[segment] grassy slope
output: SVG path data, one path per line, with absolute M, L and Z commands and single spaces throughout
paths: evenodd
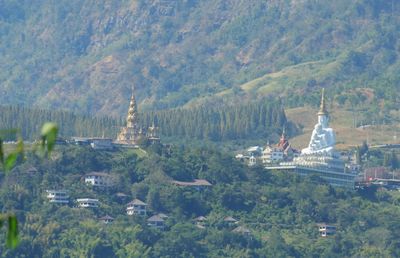
M 395 140 L 396 131 L 400 136 L 400 125 L 384 126 L 384 125 L 368 127 L 364 129 L 354 128 L 353 123 L 353 112 L 339 108 L 335 108 L 331 113 L 331 121 L 330 125 L 336 133 L 337 139 L 337 149 L 344 149 L 353 146 L 361 145 L 362 142 L 368 140 L 368 143 L 373 145 L 376 144 L 399 143 L 399 136 Z M 292 121 L 302 126 L 303 128 L 302 134 L 299 135 L 290 140 L 290 141 L 294 147 L 300 149 L 307 146 L 314 126 L 317 118 L 316 114 L 318 109 L 307 107 L 300 107 L 286 110 L 287 117 Z

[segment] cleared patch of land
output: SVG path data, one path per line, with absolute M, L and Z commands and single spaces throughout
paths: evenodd
M 335 131 L 337 139 L 337 149 L 346 149 L 354 146 L 361 145 L 363 141 L 367 141 L 370 145 L 400 143 L 400 125 L 376 125 L 366 126 L 363 128 L 354 128 L 353 123 L 353 112 L 342 109 L 336 109 L 331 112 L 331 121 L 330 125 Z M 294 147 L 300 149 L 305 148 L 308 144 L 312 131 L 317 120 L 317 109 L 308 107 L 300 107 L 298 108 L 287 109 L 286 112 L 288 119 L 299 125 L 303 128 L 301 134 L 289 140 Z

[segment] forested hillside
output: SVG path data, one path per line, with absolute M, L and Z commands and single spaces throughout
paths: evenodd
M 331 187 L 316 177 L 300 178 L 289 174 L 267 171 L 259 167 L 250 168 L 236 161 L 231 157 L 217 151 L 205 148 L 199 149 L 177 148 L 167 149 L 152 145 L 145 156 L 138 157 L 134 151 L 100 152 L 82 147 L 57 147 L 52 154 L 52 159 L 43 160 L 29 153 L 25 162 L 6 174 L 0 173 L 0 211 L 15 212 L 18 218 L 20 231 L 20 245 L 15 249 L 6 249 L 4 230 L 0 235 L 0 257 L 97 257 L 311 257 L 399 257 L 399 211 L 400 193 L 383 190 L 355 191 Z M 106 190 L 91 187 L 83 182 L 83 175 L 93 171 L 106 171 L 115 178 L 116 185 Z M 47 201 L 45 189 L 67 189 L 70 196 L 70 205 L 51 204 Z M 148 203 L 148 216 L 126 216 L 125 207 L 134 197 Z M 170 180 L 190 180 L 196 178 L 207 179 L 213 185 L 198 192 L 195 188 L 175 186 Z M 148 227 L 146 219 L 160 212 L 168 216 L 164 231 Z M 320 221 L 337 226 L 337 234 L 326 238 L 319 237 L 317 225 Z M 76 208 L 76 198 L 97 198 L 101 202 L 98 208 Z M 205 228 L 196 227 L 194 219 L 199 216 L 206 216 Z M 115 220 L 109 225 L 97 220 L 105 215 L 113 216 Z M 223 221 L 228 215 L 240 221 L 236 224 L 230 224 Z M 249 230 L 250 235 L 234 231 L 239 225 Z
M 103 1 L 100 5 L 97 1 L 9 0 L 0 0 L 0 104 L 11 104 L 38 105 L 42 107 L 61 108 L 106 115 L 123 113 L 132 84 L 136 87 L 141 106 L 146 109 L 157 109 L 178 106 L 252 100 L 261 96 L 270 94 L 288 96 L 288 104 L 295 106 L 317 102 L 319 88 L 326 87 L 329 96 L 341 105 L 357 105 L 368 113 L 381 114 L 398 107 L 399 99 L 399 24 L 400 2 L 395 0 L 318 0 L 266 0 L 182 0 L 143 0 Z
M 157 126 L 160 137 L 169 137 L 179 141 L 183 139 L 207 140 L 220 142 L 227 140 L 256 139 L 265 141 L 269 139 L 276 141 L 284 126 L 290 135 L 295 135 L 299 129 L 287 119 L 281 102 L 270 99 L 265 99 L 260 101 L 256 101 L 251 104 L 241 104 L 225 106 L 206 106 L 184 109 L 174 109 L 158 111 L 146 111 L 138 114 L 139 124 L 145 129 L 153 125 Z M 99 137 L 109 137 L 114 139 L 119 131 L 121 126 L 125 125 L 124 118 L 99 117 L 79 115 L 65 111 L 56 111 L 36 109 L 31 109 L 15 106 L 0 106 L 0 130 L 11 129 L 19 129 L 24 139 L 37 139 L 40 126 L 47 121 L 52 121 L 59 125 L 60 130 L 59 136 L 67 138 L 74 136 Z

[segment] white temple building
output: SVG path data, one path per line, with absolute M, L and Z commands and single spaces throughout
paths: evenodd
M 282 162 L 277 166 L 265 168 L 269 170 L 284 170 L 297 173 L 301 175 L 309 175 L 314 174 L 319 176 L 325 180 L 330 184 L 336 186 L 340 186 L 352 188 L 354 187 L 355 173 L 346 173 L 344 161 L 340 159 L 340 155 L 335 149 L 336 139 L 335 134 L 332 128 L 329 128 L 329 116 L 326 109 L 324 91 L 323 89 L 322 93 L 320 109 L 318 113 L 318 121 L 314 128 L 308 147 L 303 149 L 298 157 L 296 157 L 290 162 Z

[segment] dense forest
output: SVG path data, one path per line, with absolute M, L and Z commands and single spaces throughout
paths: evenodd
M 199 257 L 399 257 L 399 211 L 400 194 L 382 189 L 352 190 L 331 187 L 315 176 L 304 178 L 289 174 L 266 171 L 260 167 L 250 168 L 236 161 L 229 155 L 205 148 L 166 148 L 153 144 L 144 151 L 128 150 L 112 152 L 99 152 L 83 147 L 58 146 L 52 154 L 52 158 L 44 160 L 28 153 L 24 163 L 20 163 L 9 173 L 0 175 L 0 210 L 14 212 L 19 219 L 20 233 L 20 245 L 15 249 L 5 249 L 5 234 L 0 234 L 0 257 Z M 115 177 L 117 184 L 109 189 L 98 189 L 85 184 L 82 179 L 83 175 L 92 171 L 106 171 Z M 48 203 L 45 196 L 47 189 L 68 189 L 71 201 L 69 205 L 59 205 Z M 134 198 L 139 198 L 148 204 L 148 217 L 126 216 L 126 204 Z M 195 178 L 201 178 L 213 183 L 211 187 L 199 191 L 189 187 L 181 187 L 171 184 L 171 179 L 188 181 Z M 146 219 L 150 216 L 162 212 L 168 216 L 164 231 L 148 227 Z M 320 221 L 337 226 L 337 234 L 326 238 L 319 237 L 317 225 Z M 100 208 L 76 208 L 75 198 L 99 198 Z M 195 227 L 193 218 L 206 215 L 207 221 L 205 228 Z M 116 219 L 110 224 L 103 224 L 97 219 L 108 214 Z M 240 221 L 235 225 L 223 223 L 228 215 Z M 234 231 L 239 226 L 249 229 L 250 234 Z M 128 197 L 122 201 L 116 193 L 124 193 Z
M 293 136 L 296 132 L 296 127 L 287 120 L 282 104 L 278 101 L 270 99 L 260 101 L 256 101 L 250 104 L 243 104 L 219 106 L 220 105 L 198 107 L 186 109 L 178 109 L 147 112 L 143 113 L 142 123 L 146 126 L 150 126 L 154 122 L 160 129 L 161 134 L 165 136 L 192 138 L 195 139 L 206 139 L 214 141 L 218 141 L 242 139 L 266 139 L 277 140 L 273 138 L 281 132 L 283 127 L 287 127 L 287 131 Z
M 233 106 L 208 106 L 186 109 L 175 109 L 159 111 L 148 111 L 139 114 L 139 123 L 144 129 L 154 124 L 159 128 L 161 136 L 190 139 L 217 141 L 237 139 L 274 139 L 281 131 L 285 125 L 289 133 L 293 135 L 297 132 L 296 126 L 287 121 L 282 104 L 270 98 L 250 104 L 240 104 Z M 77 115 L 67 111 L 55 111 L 36 109 L 31 109 L 15 106 L 0 106 L 0 129 L 20 128 L 22 138 L 27 139 L 36 139 L 41 125 L 47 121 L 53 121 L 59 125 L 60 129 L 59 136 L 67 138 L 73 136 L 102 137 L 102 136 L 115 138 L 120 128 L 124 123 L 122 118 L 118 119 L 107 117 L 100 117 Z
M 137 89 L 141 107 L 145 109 L 159 109 L 204 103 L 250 101 L 266 95 L 288 96 L 292 105 L 317 102 L 320 88 L 325 86 L 328 94 L 340 104 L 355 105 L 368 114 L 397 109 L 399 101 L 399 22 L 400 2 L 395 0 L 318 0 L 251 0 L 247 1 L 237 0 L 126 0 L 120 1 L 106 0 L 102 5 L 94 1 L 71 1 L 37 0 L 33 2 L 24 0 L 1 0 L 0 6 L 0 103 L 11 104 L 37 105 L 41 107 L 62 108 L 87 113 L 118 115 L 125 110 L 125 101 L 133 83 Z

